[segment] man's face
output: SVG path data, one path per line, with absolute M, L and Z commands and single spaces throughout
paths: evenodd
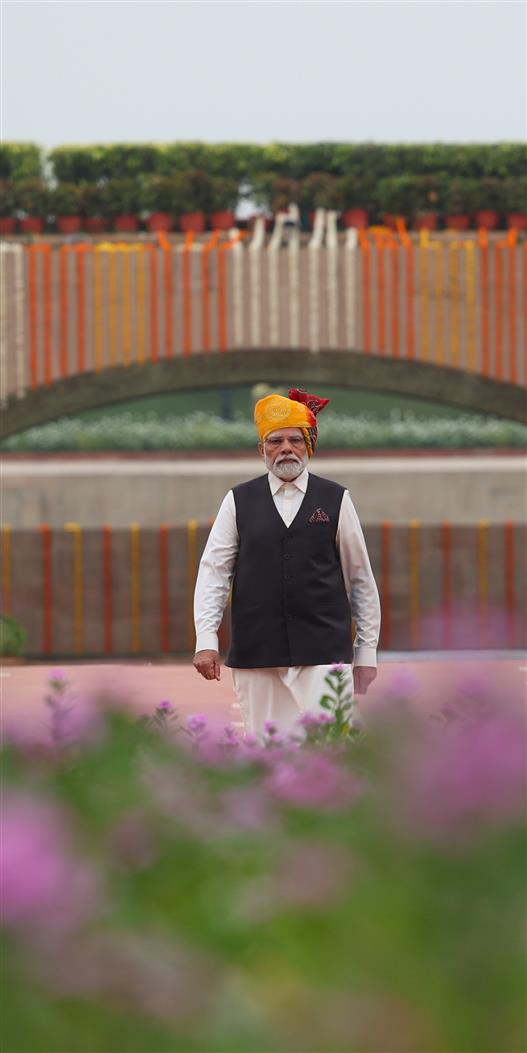
M 277 476 L 285 481 L 297 478 L 302 472 L 307 464 L 309 459 L 303 434 L 301 428 L 284 428 L 271 432 L 258 447 L 260 455 L 264 458 L 266 467 Z

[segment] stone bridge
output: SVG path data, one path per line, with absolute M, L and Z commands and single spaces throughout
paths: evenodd
M 516 235 L 395 234 L 382 228 L 338 234 L 335 213 L 316 212 L 313 234 L 304 237 L 286 214 L 281 215 L 270 238 L 261 219 L 249 237 L 236 230 L 226 234 L 120 241 L 65 242 L 58 239 L 28 244 L 8 240 L 2 244 L 1 341 L 0 374 L 5 435 L 79 411 L 156 393 L 261 382 L 302 385 L 327 384 L 415 396 L 519 421 L 526 420 L 527 243 Z

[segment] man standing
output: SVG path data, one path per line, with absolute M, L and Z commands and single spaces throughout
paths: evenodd
M 288 398 L 271 394 L 256 403 L 254 417 L 260 441 L 258 447 L 269 473 L 234 487 L 225 497 L 211 531 L 199 566 L 194 603 L 197 642 L 193 665 L 206 680 L 221 679 L 217 634 L 232 582 L 232 641 L 226 664 L 231 667 L 236 694 L 247 730 L 259 734 L 267 721 L 274 721 L 282 732 L 291 731 L 302 712 L 315 709 L 326 690 L 324 680 L 330 666 L 340 662 L 349 668 L 350 687 L 352 654 L 351 619 L 355 618 L 356 632 L 353 648 L 353 676 L 356 693 L 364 694 L 376 675 L 376 654 L 380 625 L 380 605 L 361 527 L 348 491 L 337 483 L 308 473 L 307 464 L 315 450 L 317 435 L 316 416 L 329 402 L 292 388 Z

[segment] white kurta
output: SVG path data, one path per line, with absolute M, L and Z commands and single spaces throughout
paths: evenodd
M 254 733 L 261 731 L 266 720 L 276 720 L 282 728 L 291 726 L 300 711 L 315 708 L 326 687 L 323 682 L 329 666 L 306 666 L 275 669 L 246 670 L 232 669 L 235 690 L 246 725 Z M 336 536 L 336 544 L 341 564 L 345 586 L 356 628 L 353 656 L 355 665 L 376 666 L 376 652 L 380 628 L 380 602 L 360 523 L 347 489 L 343 496 Z M 234 497 L 232 490 L 225 496 L 211 531 L 200 562 L 194 600 L 196 636 L 196 651 L 218 648 L 218 630 L 228 598 L 239 546 Z M 269 471 L 268 478 L 275 505 L 285 524 L 288 528 L 299 510 L 308 486 L 308 469 L 304 470 L 297 479 L 285 482 Z

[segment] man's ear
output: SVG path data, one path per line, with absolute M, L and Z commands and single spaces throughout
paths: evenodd
M 263 457 L 264 457 L 264 444 L 261 442 L 259 442 L 258 445 L 258 451 L 260 456 Z

